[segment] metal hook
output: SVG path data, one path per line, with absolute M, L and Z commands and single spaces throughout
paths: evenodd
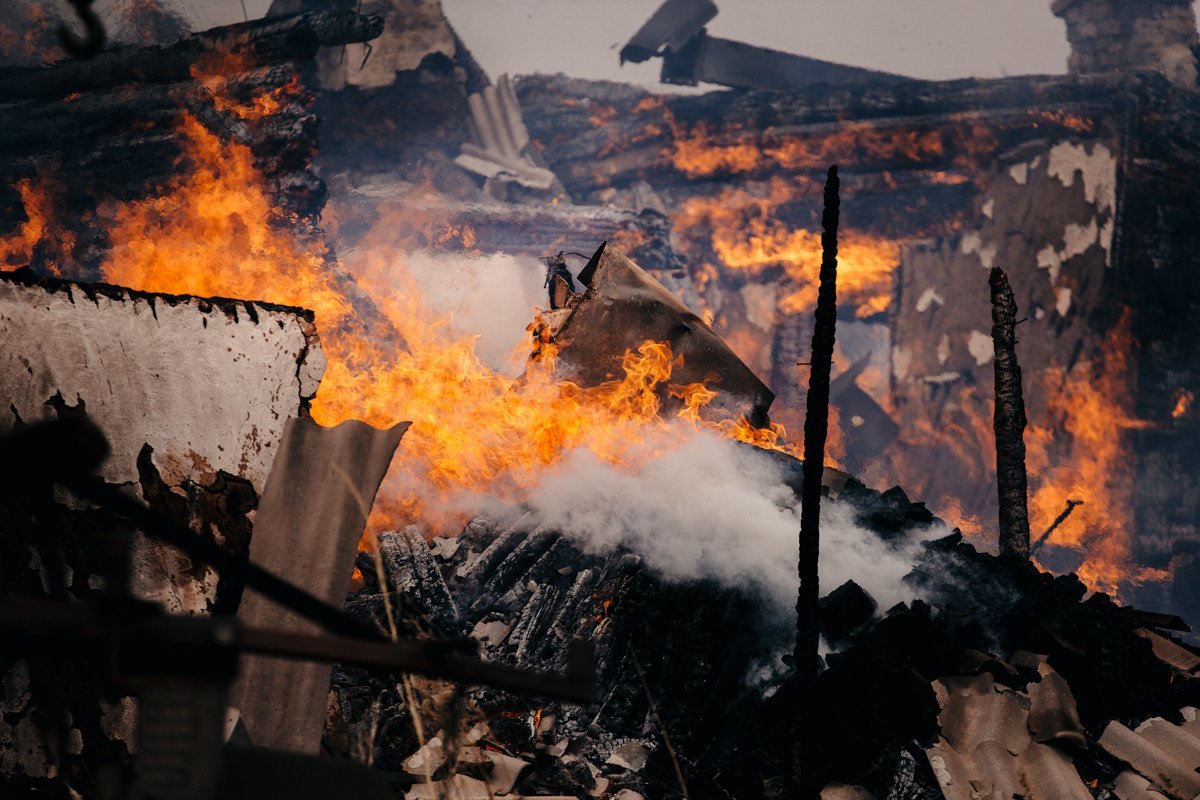
M 85 59 L 94 57 L 100 53 L 104 46 L 106 39 L 106 33 L 102 21 L 90 7 L 95 0 L 66 0 L 70 5 L 75 8 L 84 26 L 87 36 L 81 40 L 64 25 L 59 26 L 59 37 L 65 49 L 77 58 Z

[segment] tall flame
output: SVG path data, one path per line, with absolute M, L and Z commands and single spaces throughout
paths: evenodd
M 1085 557 L 1077 573 L 1091 588 L 1115 594 L 1123 584 L 1166 578 L 1160 571 L 1139 567 L 1133 563 L 1133 477 L 1126 432 L 1149 424 L 1133 417 L 1118 399 L 1129 394 L 1121 389 L 1131 380 L 1128 354 L 1134 351 L 1129 310 L 1107 336 L 1103 359 L 1079 364 L 1069 373 L 1061 369 L 1050 369 L 1041 377 L 1050 399 L 1043 417 L 1030 426 L 1027 435 L 1030 468 L 1034 478 L 1029 510 L 1036 529 L 1045 530 L 1071 499 L 1084 501 L 1050 538 L 1049 543 L 1078 549 Z
M 246 145 L 221 140 L 190 114 L 181 113 L 177 129 L 184 151 L 177 164 L 177 177 L 154 196 L 122 204 L 111 214 L 110 250 L 100 267 L 104 280 L 147 291 L 249 298 L 313 309 L 329 364 L 311 410 L 316 421 L 329 426 L 354 417 L 380 427 L 411 419 L 412 423 L 372 516 L 372 528 L 426 522 L 447 533 L 461 520 L 445 510 L 459 494 L 470 493 L 517 501 L 540 480 L 541 474 L 576 449 L 587 448 L 605 462 L 621 466 L 640 454 L 678 446 L 681 436 L 706 428 L 769 448 L 786 449 L 782 427 L 756 430 L 742 419 L 706 424 L 698 412 L 717 395 L 700 384 L 672 385 L 669 378 L 681 362 L 665 343 L 648 341 L 623 356 L 623 379 L 585 388 L 556 376 L 554 346 L 544 344 L 521 378 L 509 378 L 486 366 L 476 355 L 474 338 L 458 334 L 426 306 L 403 253 L 388 244 L 364 245 L 336 269 L 322 244 L 278 224 L 280 215 Z M 54 234 L 32 183 L 21 187 L 30 220 L 5 242 L 13 262 L 30 253 L 32 244 Z M 241 111 L 269 114 L 272 105 L 240 105 Z M 664 417 L 663 396 L 673 400 L 672 413 Z

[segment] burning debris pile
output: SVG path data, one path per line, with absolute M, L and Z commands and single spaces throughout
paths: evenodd
M 1195 20 L 1186 2 L 1136 6 L 1080 2 L 1055 4 L 1077 46 L 1070 75 L 931 82 L 852 72 L 779 91 L 716 92 L 692 96 L 656 95 L 637 87 L 536 75 L 516 82 L 531 138 L 576 202 L 610 203 L 669 217 L 677 261 L 641 256 L 638 263 L 690 302 L 779 395 L 775 419 L 797 430 L 815 289 L 820 189 L 816 170 L 839 163 L 847 228 L 841 236 L 839 287 L 844 300 L 834 378 L 832 455 L 838 464 L 874 484 L 897 479 L 970 534 L 996 515 L 990 445 L 991 362 L 986 295 L 970 277 L 999 263 L 1009 272 L 1029 319 L 1022 324 L 1035 532 L 1046 531 L 1070 501 L 1082 501 L 1036 555 L 1043 565 L 1080 572 L 1090 587 L 1191 615 L 1196 489 L 1184 464 L 1195 447 L 1192 409 L 1194 344 L 1163 316 L 1191 313 L 1195 272 L 1193 230 L 1183 222 L 1196 200 L 1181 190 L 1195 173 Z M 654 41 L 668 63 L 687 52 L 690 28 Z
M 0 774 L 6 787 L 53 796 L 125 791 L 97 778 L 103 766 L 133 766 L 130 792 L 150 794 L 205 772 L 194 796 L 244 796 L 264 775 L 337 787 L 331 763 L 366 797 L 792 797 L 797 723 L 821 732 L 803 756 L 825 798 L 1187 798 L 1200 795 L 1200 660 L 1184 620 L 1129 604 L 1194 613 L 1197 529 L 1195 336 L 1179 322 L 1195 310 L 1197 119 L 1193 24 L 1184 3 L 1162 0 L 1142 16 L 1104 1 L 1055 2 L 1079 50 L 1068 75 L 932 83 L 780 54 L 707 35 L 712 3 L 669 0 L 621 54 L 635 60 L 661 55 L 669 78 L 782 90 L 662 97 L 636 88 L 537 75 L 490 84 L 435 3 L 367 2 L 362 14 L 279 0 L 268 18 L 154 43 L 107 48 L 91 61 L 0 68 L 0 320 L 6 453 L 27 453 L 42 420 L 98 423 L 110 440 L 89 485 L 72 470 L 53 470 L 34 494 L 12 466 L 0 491 L 4 553 L 0 590 L 87 609 L 88 659 L 16 651 L 1 660 Z M 810 687 L 795 656 L 795 546 L 804 480 L 796 432 L 821 259 L 819 172 L 838 161 L 844 199 L 830 452 L 821 482 L 820 675 Z M 994 506 L 986 265 L 1010 272 L 1021 319 L 1034 563 L 1019 545 L 989 554 Z M 178 759 L 172 710 L 187 706 L 205 757 Z M 146 638 L 147 683 L 108 672 Z M 337 757 L 279 762 L 246 744 Z M 1127 71 L 1101 56 L 1115 40 L 1138 57 Z M 594 649 L 594 697 L 589 689 L 575 642 Z M 27 643 L 36 624 L 0 616 Z M 41 608 L 55 636 L 71 625 Z M 596 250 L 579 272 L 565 259 Z
M 437 786 L 481 797 L 499 784 L 522 796 L 619 797 L 788 797 L 793 688 L 779 654 L 790 649 L 790 624 L 781 625 L 762 595 L 715 584 L 666 580 L 633 550 L 591 554 L 568 535 L 538 524 L 536 515 L 514 509 L 506 519 L 477 517 L 456 537 L 427 541 L 414 529 L 380 535 L 378 554 L 359 555 L 364 586 L 350 593 L 347 608 L 366 622 L 396 625 L 410 635 L 463 634 L 477 641 L 489 660 L 530 668 L 564 668 L 564 642 L 578 637 L 596 643 L 598 691 L 594 705 L 551 704 L 487 690 L 457 695 L 445 684 L 370 678 L 353 669 L 336 671 L 324 746 L 392 772 L 409 797 L 433 796 Z M 881 495 L 851 480 L 829 495 L 890 548 L 921 551 L 905 582 L 916 598 L 883 610 L 859 585 L 848 581 L 822 600 L 823 637 L 832 648 L 820 680 L 821 773 L 827 797 L 966 798 L 981 796 L 1041 798 L 1141 797 L 1113 786 L 1141 785 L 1189 800 L 1196 743 L 1196 705 L 1200 698 L 1200 656 L 1169 636 L 1183 625 L 1177 618 L 1140 613 L 1093 594 L 1074 576 L 1052 577 L 1027 564 L 981 553 L 956 534 L 914 546 L 935 521 L 922 505 L 910 503 L 897 488 Z M 788 460 L 779 475 L 798 489 L 799 464 Z M 857 787 L 860 794 L 836 794 L 837 783 Z

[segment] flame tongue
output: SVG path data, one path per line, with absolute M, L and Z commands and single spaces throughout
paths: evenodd
M 475 353 L 475 341 L 429 310 L 407 260 L 392 243 L 369 244 L 350 254 L 339 275 L 321 244 L 274 222 L 281 216 L 247 146 L 218 139 L 190 113 L 179 117 L 179 132 L 185 145 L 178 177 L 154 196 L 114 206 L 107 211 L 111 249 L 101 266 L 103 280 L 147 291 L 254 299 L 313 308 L 329 365 L 311 409 L 315 419 L 328 426 L 354 417 L 382 427 L 405 419 L 413 422 L 372 515 L 372 529 L 425 522 L 441 533 L 456 533 L 461 517 L 452 511 L 462 494 L 520 501 L 539 481 L 543 472 L 582 447 L 604 462 L 630 469 L 655 453 L 679 446 L 684 438 L 704 429 L 770 446 L 781 446 L 782 428 L 759 432 L 740 419 L 703 424 L 700 413 L 718 394 L 699 383 L 672 385 L 671 376 L 682 362 L 664 342 L 644 341 L 623 354 L 620 377 L 588 388 L 563 380 L 555 373 L 556 347 L 545 344 L 520 379 L 507 377 L 486 366 Z M 32 247 L 56 234 L 41 194 L 30 184 L 22 186 L 30 221 L 4 242 L 9 261 L 27 263 Z M 374 307 L 369 323 L 362 319 L 351 290 L 369 298 Z M 672 415 L 663 416 L 663 397 L 679 402 Z
M 787 278 L 787 289 L 778 302 L 779 309 L 786 313 L 807 312 L 815 306 L 821 249 L 819 232 L 789 225 L 780 219 L 780 207 L 795 199 L 802 190 L 776 177 L 760 193 L 742 189 L 726 189 L 714 197 L 695 197 L 686 201 L 675 217 L 675 225 L 702 249 L 709 249 L 726 268 L 753 276 L 773 267 L 781 267 Z M 885 311 L 891 303 L 892 275 L 900 261 L 900 243 L 861 232 L 847 231 L 839 239 L 839 300 L 854 306 L 858 317 L 867 317 Z

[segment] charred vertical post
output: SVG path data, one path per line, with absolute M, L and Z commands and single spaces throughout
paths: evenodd
M 794 766 L 797 797 L 816 798 L 818 791 L 814 753 L 819 739 L 813 704 L 817 689 L 819 636 L 819 520 L 825 446 L 827 436 L 831 368 L 836 329 L 837 234 L 840 206 L 837 165 L 830 167 L 825 188 L 822 224 L 822 259 L 811 354 L 804 436 L 803 488 L 798 572 L 800 579 L 797 604 L 797 633 L 794 652 L 797 694 L 794 747 Z
M 1030 530 L 1027 505 L 1027 481 L 1023 432 L 1027 422 L 1022 394 L 1021 373 L 1015 351 L 1015 332 L 1017 308 L 1012 290 L 1003 269 L 993 267 L 989 277 L 993 323 L 992 334 L 995 358 L 995 396 L 994 429 L 996 444 L 998 497 L 999 501 L 999 546 L 1001 552 L 1028 558 L 1030 550 Z

